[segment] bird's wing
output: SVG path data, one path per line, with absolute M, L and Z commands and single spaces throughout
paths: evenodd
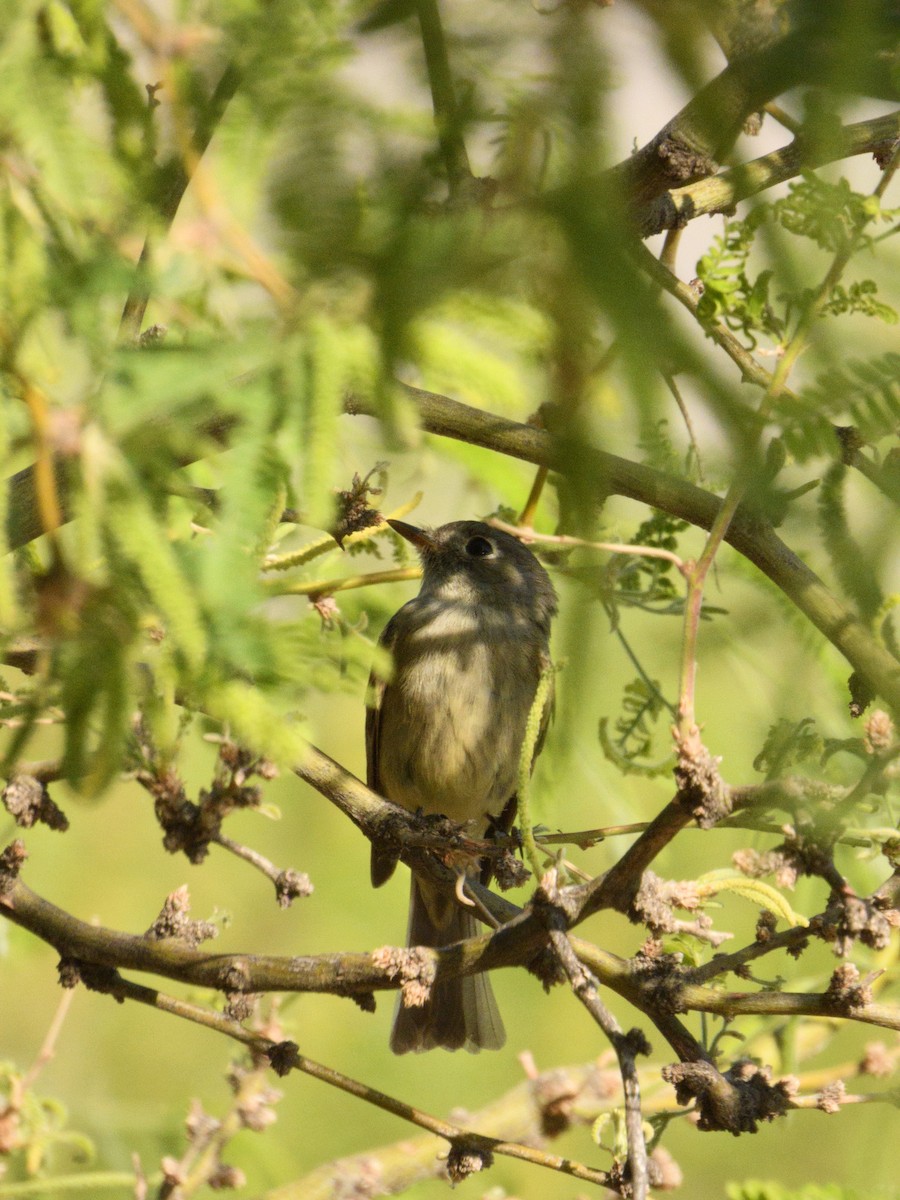
M 380 795 L 382 791 L 379 771 L 381 716 L 386 695 L 390 685 L 373 671 L 370 675 L 367 690 L 366 726 L 367 786 Z M 387 881 L 393 873 L 399 858 L 395 850 L 373 842 L 371 850 L 371 882 L 377 888 Z M 397 626 L 392 618 L 379 639 L 380 646 L 392 653 L 397 634 Z

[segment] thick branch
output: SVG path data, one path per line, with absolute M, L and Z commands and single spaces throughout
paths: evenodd
M 637 226 L 643 238 L 666 230 L 678 228 L 698 216 L 731 212 L 738 202 L 797 176 L 804 170 L 813 169 L 848 157 L 874 152 L 891 144 L 900 134 L 900 111 L 846 126 L 826 144 L 807 147 L 801 138 L 778 150 L 730 170 L 666 192 L 656 197 L 637 214 Z
M 673 188 L 682 187 L 712 174 L 721 158 L 729 152 L 747 119 L 781 94 L 803 83 L 828 87 L 839 81 L 841 89 L 896 99 L 897 87 L 891 73 L 889 52 L 896 36 L 889 19 L 877 27 L 864 28 L 872 13 L 862 17 L 861 38 L 850 55 L 839 23 L 809 18 L 778 40 L 767 42 L 755 36 L 742 40 L 741 50 L 749 43 L 753 47 L 739 54 L 645 145 L 609 173 L 619 182 L 631 211 L 641 213 L 661 194 Z
M 427 432 L 460 440 L 566 474 L 576 471 L 590 478 L 598 494 L 616 494 L 642 502 L 708 530 L 712 526 L 721 505 L 721 498 L 668 474 L 588 446 L 582 448 L 576 462 L 547 432 L 456 402 L 444 396 L 410 387 L 406 389 L 418 409 L 420 423 Z M 900 712 L 900 664 L 873 637 L 866 626 L 830 592 L 816 574 L 793 553 L 757 511 L 739 505 L 729 527 L 725 540 L 769 577 L 840 652 L 852 666 L 888 704 Z M 10 480 L 8 531 L 11 548 L 41 533 L 34 525 L 32 468 L 28 469 Z M 662 267 L 655 277 L 685 304 L 680 282 Z M 374 406 L 366 400 L 351 397 L 346 404 L 348 413 L 375 415 Z M 743 365 L 742 369 L 760 376 L 768 374 L 756 363 Z M 60 495 L 65 504 L 65 488 L 60 486 Z
M 119 932 L 81 921 L 33 892 L 13 873 L 5 870 L 0 878 L 0 913 L 54 947 L 64 961 L 112 970 L 135 970 L 229 993 L 280 991 L 359 996 L 400 986 L 394 955 L 349 953 L 290 957 L 242 954 L 214 954 L 173 939 L 157 939 Z M 581 939 L 571 938 L 573 949 L 602 985 L 614 991 L 650 1017 L 684 1060 L 706 1057 L 670 1014 L 691 1009 L 732 1015 L 767 1012 L 840 1017 L 900 1030 L 900 1011 L 873 1002 L 842 1009 L 827 995 L 722 993 L 693 983 L 689 977 L 673 970 L 665 979 L 650 978 L 632 963 Z M 506 966 L 532 965 L 547 942 L 546 921 L 530 909 L 521 911 L 482 888 L 479 892 L 517 915 L 494 932 L 438 950 L 418 950 L 433 961 L 438 980 Z M 579 888 L 569 888 L 560 893 L 572 926 L 585 919 L 587 895 Z M 418 868 L 443 882 L 444 870 L 429 853 L 420 858 L 404 853 Z

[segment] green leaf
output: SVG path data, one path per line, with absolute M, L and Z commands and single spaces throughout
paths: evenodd
M 707 873 L 696 880 L 697 893 L 700 897 L 705 898 L 727 893 L 733 893 L 747 900 L 760 908 L 768 909 L 789 926 L 807 927 L 810 921 L 802 915 L 795 912 L 782 894 L 773 887 L 757 879 L 751 879 L 740 873 L 725 870 Z

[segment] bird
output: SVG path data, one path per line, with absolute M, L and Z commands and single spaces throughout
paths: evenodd
M 390 619 L 379 641 L 392 655 L 393 669 L 387 681 L 371 676 L 366 718 L 367 783 L 375 792 L 413 812 L 445 815 L 481 839 L 494 829 L 508 827 L 500 818 L 515 811 L 516 782 L 526 726 L 542 674 L 550 668 L 549 638 L 558 600 L 545 568 L 520 540 L 481 521 L 455 521 L 430 530 L 390 519 L 389 526 L 417 549 L 423 569 L 420 591 Z M 506 1034 L 486 973 L 436 982 L 422 1006 L 398 1005 L 389 1042 L 396 1054 L 442 1047 L 448 1050 L 500 1049 Z M 411 881 L 407 945 L 439 948 L 473 936 L 479 931 L 474 916 L 424 877 L 414 872 Z M 371 884 L 381 886 L 394 872 L 399 856 L 395 849 L 373 843 L 371 857 Z M 489 880 L 489 868 L 473 861 L 466 872 Z M 535 754 L 540 750 L 550 711 L 547 705 Z

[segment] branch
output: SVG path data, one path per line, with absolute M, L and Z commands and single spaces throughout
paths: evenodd
M 604 1186 L 609 1185 L 609 1175 L 567 1157 L 563 1158 L 513 1140 L 489 1136 L 440 1119 L 303 1055 L 294 1043 L 275 1040 L 247 1028 L 231 1017 L 123 979 L 117 972 L 92 967 L 82 969 L 83 982 L 92 990 L 111 995 L 120 1001 L 128 999 L 199 1024 L 239 1042 L 272 1065 L 280 1076 L 298 1070 L 423 1129 L 451 1145 L 448 1168 L 452 1181 L 458 1182 L 467 1175 L 489 1167 L 494 1154 L 532 1163 L 586 1182 Z
M 370 954 L 352 954 L 288 957 L 242 954 L 214 954 L 174 939 L 158 940 L 114 930 L 79 920 L 30 890 L 21 880 L 3 876 L 0 891 L 0 914 L 53 946 L 63 959 L 102 968 L 136 970 L 203 987 L 229 992 L 294 991 L 330 992 L 350 997 L 397 986 L 387 968 L 376 966 Z
M 213 92 L 206 103 L 199 108 L 191 147 L 194 163 L 204 154 L 214 133 L 241 81 L 241 73 L 236 64 L 232 61 L 225 68 Z M 134 343 L 139 336 L 150 294 L 147 279 L 147 267 L 150 251 L 150 238 L 144 242 L 135 273 L 135 280 L 124 305 L 119 328 L 119 340 L 123 343 Z M 164 226 L 170 225 L 174 219 L 191 179 L 188 165 L 182 157 L 175 156 L 157 169 L 158 190 L 157 209 Z
M 706 530 L 711 529 L 722 502 L 718 496 L 657 469 L 585 445 L 576 462 L 547 432 L 480 410 L 438 394 L 407 386 L 406 391 L 417 408 L 424 431 L 473 444 L 568 475 L 576 472 L 591 480 L 597 494 L 618 494 L 659 509 Z M 849 608 L 844 607 L 810 568 L 777 535 L 772 526 L 750 507 L 738 506 L 724 539 L 777 585 L 887 703 L 900 712 L 900 665 Z M 9 480 L 8 538 L 12 549 L 42 534 L 36 514 L 33 468 L 28 468 Z M 724 328 L 707 330 L 739 364 L 748 380 L 766 386 L 771 378 Z M 690 290 L 647 253 L 658 281 L 689 308 L 695 301 Z M 377 415 L 375 403 L 360 397 L 348 397 L 345 407 L 349 414 Z M 60 486 L 60 496 L 65 511 L 65 488 Z
M 718 160 L 730 150 L 749 115 L 759 110 L 769 101 L 803 81 L 811 73 L 808 51 L 795 33 L 778 42 L 735 59 L 715 78 L 703 88 L 646 144 L 612 171 L 620 180 L 631 210 L 640 212 L 662 193 L 714 173 Z
M 636 1063 L 637 1054 L 650 1054 L 650 1045 L 638 1029 L 624 1035 L 620 1024 L 600 999 L 598 981 L 579 958 L 567 932 L 567 917 L 556 881 L 556 871 L 551 871 L 541 883 L 542 898 L 537 910 L 546 921 L 550 945 L 576 996 L 608 1038 L 616 1054 L 621 1075 L 625 1109 L 625 1123 L 628 1154 L 627 1171 L 621 1182 L 629 1185 L 628 1194 L 635 1200 L 645 1200 L 649 1184 L 647 1151 L 644 1137 L 640 1087 Z
M 731 212 L 737 203 L 797 176 L 804 170 L 816 168 L 845 158 L 875 152 L 892 144 L 900 134 L 900 111 L 845 126 L 825 145 L 808 145 L 800 136 L 783 148 L 719 174 L 707 177 L 683 187 L 672 189 L 656 197 L 642 208 L 637 217 L 638 229 L 643 238 L 667 230 L 676 229 L 699 216 Z
M 577 463 L 546 432 L 414 387 L 404 388 L 418 409 L 420 424 L 425 431 L 474 444 L 568 475 L 576 472 L 591 481 L 597 493 L 616 494 L 645 503 L 707 530 L 711 529 L 722 503 L 719 497 L 657 469 L 624 459 L 589 446 L 581 447 Z M 724 539 L 775 583 L 887 702 L 900 712 L 900 665 L 851 610 L 842 605 L 813 571 L 779 538 L 772 526 L 751 507 L 738 506 Z M 352 414 L 375 415 L 375 405 L 355 396 L 347 400 L 346 409 Z M 663 276 L 674 279 L 665 268 L 658 267 Z M 758 368 L 768 384 L 769 374 Z
M 461 120 L 455 96 L 446 42 L 441 20 L 438 0 L 416 0 L 421 37 L 425 56 L 439 144 L 445 167 L 451 200 L 465 181 L 472 178 L 468 157 L 461 131 Z
M 689 1009 L 720 1015 L 727 1018 L 743 1015 L 766 1015 L 807 1016 L 832 1019 L 839 1018 L 850 1019 L 878 1027 L 900 1031 L 900 1010 L 887 1005 L 872 1002 L 842 1009 L 829 994 L 803 994 L 769 991 L 754 993 L 721 992 L 715 989 L 686 984 L 680 994 L 680 999 Z
M 703 16 L 710 20 L 730 59 L 725 69 L 698 92 L 646 145 L 608 172 L 595 191 L 602 196 L 604 182 L 617 182 L 640 225 L 665 191 L 693 184 L 716 171 L 717 161 L 729 152 L 748 119 L 785 92 L 801 84 L 832 87 L 839 77 L 841 90 L 896 99 L 899 92 L 891 71 L 893 44 L 896 36 L 889 18 L 872 20 L 871 9 L 861 19 L 860 38 L 849 53 L 839 20 L 790 14 L 786 8 L 774 20 L 771 3 L 761 15 L 742 15 L 753 5 L 730 5 L 711 16 L 717 5 L 703 5 Z M 784 18 L 791 21 L 787 32 L 779 38 Z M 657 223 L 657 230 L 670 225 Z
M 538 1148 L 575 1126 L 590 1124 L 600 1113 L 610 1111 L 622 1102 L 616 1072 L 593 1063 L 549 1071 L 530 1077 L 470 1116 L 469 1123 L 491 1137 L 528 1144 Z M 397 1195 L 423 1179 L 447 1178 L 441 1155 L 446 1149 L 439 1138 L 428 1135 L 381 1147 L 325 1165 L 304 1177 L 265 1193 L 260 1200 L 333 1200 L 337 1187 L 363 1196 L 371 1193 L 374 1170 L 379 1195 Z

